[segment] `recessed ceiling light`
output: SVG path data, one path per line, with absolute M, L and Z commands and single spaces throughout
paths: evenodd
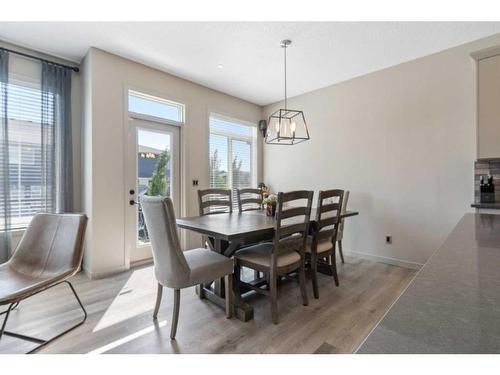
M 219 69 L 223 69 L 224 67 L 224 65 L 222 64 L 218 64 L 217 67 Z

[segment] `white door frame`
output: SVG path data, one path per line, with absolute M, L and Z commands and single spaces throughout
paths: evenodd
M 133 114 L 129 114 L 127 134 L 127 140 L 124 148 L 125 176 L 125 223 L 124 242 L 128 265 L 135 263 L 146 262 L 151 259 L 151 255 L 150 245 L 139 245 L 137 242 L 137 205 L 130 205 L 129 200 L 137 201 L 137 167 L 137 152 L 138 154 L 137 135 L 139 129 L 149 130 L 155 132 L 165 133 L 170 135 L 171 157 L 171 195 L 173 198 L 174 208 L 178 213 L 180 209 L 182 191 L 181 190 L 181 172 L 180 127 L 172 124 L 154 119 L 148 119 L 144 116 L 136 116 Z M 134 195 L 128 194 L 131 189 L 135 191 Z M 134 255 L 140 256 L 136 259 Z

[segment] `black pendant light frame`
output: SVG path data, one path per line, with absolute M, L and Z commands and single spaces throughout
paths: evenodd
M 309 140 L 310 138 L 307 125 L 303 111 L 286 109 L 279 109 L 269 116 L 268 124 L 271 124 L 271 119 L 277 119 L 279 125 L 285 121 L 290 121 L 299 115 L 302 119 L 305 127 L 306 135 L 305 137 L 289 136 L 285 136 L 280 134 L 280 132 L 277 132 L 277 136 L 271 139 L 266 138 L 266 144 L 287 145 L 292 145 L 300 143 Z

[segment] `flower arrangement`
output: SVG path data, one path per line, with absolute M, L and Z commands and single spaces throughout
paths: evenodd
M 262 182 L 258 184 L 258 188 L 262 191 L 263 197 L 263 198 L 267 198 L 270 193 L 270 189 Z M 264 202 L 263 203 L 264 205 Z
M 277 196 L 274 194 L 269 194 L 263 199 L 263 203 L 266 207 L 268 217 L 269 216 L 274 216 L 276 211 L 277 201 Z

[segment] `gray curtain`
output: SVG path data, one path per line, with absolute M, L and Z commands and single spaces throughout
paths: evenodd
M 8 66 L 9 52 L 0 49 L 0 181 L 0 263 L 5 262 L 9 257 L 11 252 L 10 229 L 10 199 L 9 176 L 8 132 L 7 100 Z
M 44 183 L 47 206 L 45 210 L 51 212 L 73 212 L 73 168 L 72 145 L 71 100 L 71 70 L 66 68 L 42 61 L 42 74 L 41 78 L 42 86 L 42 162 L 42 167 L 44 171 Z

